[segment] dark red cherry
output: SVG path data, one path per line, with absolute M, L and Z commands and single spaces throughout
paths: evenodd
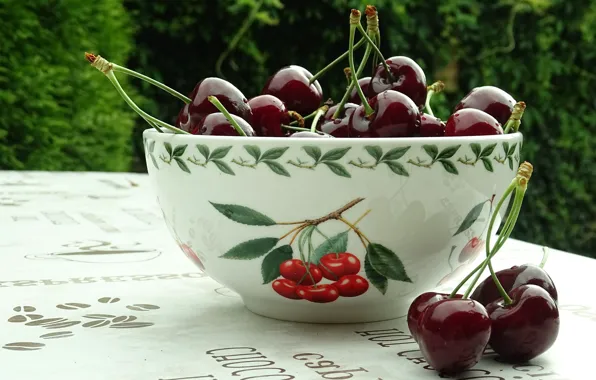
M 558 292 L 552 279 L 544 269 L 536 265 L 530 264 L 519 265 L 513 266 L 510 268 L 498 271 L 495 273 L 500 282 L 507 293 L 520 286 L 530 284 L 536 285 L 546 290 L 555 301 L 558 301 Z M 487 276 L 476 288 L 470 297 L 485 306 L 492 302 L 501 298 L 501 296 L 491 276 Z
M 439 373 L 447 375 L 453 375 L 471 368 L 479 362 L 490 338 L 491 332 L 491 321 L 484 307 L 474 300 L 466 299 L 445 299 L 432 304 L 425 310 L 418 323 L 418 341 L 420 349 L 427 362 Z
M 512 290 L 509 294 L 513 302 L 509 305 L 505 305 L 502 299 L 490 303 L 486 308 L 492 322 L 491 337 L 489 343 L 492 349 L 505 361 L 513 363 L 524 363 L 535 358 L 548 350 L 554 343 L 558 336 L 560 323 L 559 312 L 555 301 L 542 287 L 531 285 L 523 285 Z
M 252 111 L 253 115 L 251 124 L 254 128 L 257 135 L 262 136 L 283 137 L 284 133 L 281 126 L 282 124 L 286 125 L 290 123 L 291 118 L 286 107 L 282 101 L 276 97 L 271 95 L 260 95 L 250 99 L 248 103 Z
M 190 97 L 192 101 L 189 106 L 188 111 L 191 116 L 199 119 L 204 117 L 209 114 L 219 112 L 217 108 L 208 100 L 208 96 L 213 95 L 219 100 L 229 113 L 240 117 L 249 123 L 252 123 L 252 112 L 248 104 L 248 101 L 241 91 L 231 83 L 225 80 L 215 77 L 207 77 L 200 81 L 193 90 Z
M 382 63 L 378 65 L 372 77 L 368 91 L 368 96 L 372 97 L 386 90 L 393 90 L 398 91 L 410 97 L 419 108 L 425 104 L 427 93 L 426 77 L 421 67 L 413 59 L 403 56 L 396 56 L 385 60 L 393 77 L 393 82 L 388 76 L 384 66 Z
M 501 124 L 492 116 L 480 110 L 470 108 L 457 111 L 451 115 L 446 124 L 445 131 L 445 136 L 468 136 L 491 135 L 496 135 L 503 134 L 503 130 Z
M 363 94 L 367 97 L 368 92 L 369 90 L 369 86 L 372 78 L 370 77 L 363 77 L 358 80 L 358 82 L 362 90 Z M 356 88 L 354 88 L 351 93 L 348 101 L 350 102 L 358 105 L 362 103 Z
M 410 305 L 407 315 L 407 321 L 410 332 L 414 340 L 418 341 L 418 323 L 421 317 L 429 306 L 435 303 L 449 298 L 449 294 L 445 293 L 429 292 L 425 292 L 416 297 Z M 462 294 L 456 294 L 454 298 L 462 298 Z
M 420 137 L 433 137 L 444 136 L 445 132 L 446 124 L 440 119 L 434 116 L 429 115 L 425 113 L 421 114 L 420 133 Z
M 318 80 L 309 85 L 309 81 L 313 75 L 303 67 L 295 65 L 290 65 L 279 70 L 269 78 L 260 94 L 269 94 L 277 97 L 285 104 L 287 108 L 305 116 L 315 111 L 321 104 L 323 97 L 323 93 Z
M 201 117 L 195 117 L 191 118 L 189 111 L 189 104 L 185 104 L 181 109 L 175 122 L 175 126 L 183 130 L 192 134 L 198 134 L 198 125 L 202 119 Z
M 387 90 L 370 99 L 369 103 L 375 112 L 368 118 L 365 114 L 365 109 L 363 105 L 358 106 L 352 114 L 349 123 L 351 137 L 406 137 L 415 136 L 420 124 L 420 115 L 419 110 L 415 103 L 407 96 L 402 93 L 392 90 Z
M 511 95 L 499 88 L 492 86 L 483 86 L 472 89 L 460 102 L 455 108 L 454 112 L 463 109 L 472 108 L 484 111 L 495 118 L 500 123 L 504 125 L 511 116 L 516 101 Z
M 333 116 L 337 109 L 339 105 L 335 105 L 329 108 L 323 118 L 323 122 L 320 128 L 321 131 L 335 137 L 350 137 L 349 128 L 349 120 L 351 115 L 359 105 L 353 103 L 349 103 L 345 103 L 343 111 L 338 117 L 334 119 Z
M 239 134 L 227 119 L 224 114 L 218 112 L 218 113 L 207 114 L 200 124 L 198 134 L 203 135 L 232 136 L 239 136 Z M 255 136 L 255 131 L 245 120 L 236 115 L 231 115 L 248 137 Z

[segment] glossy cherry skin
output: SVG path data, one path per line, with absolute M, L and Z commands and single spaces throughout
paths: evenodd
M 511 116 L 516 101 L 511 95 L 499 88 L 492 86 L 483 86 L 472 89 L 460 102 L 455 108 L 453 112 L 468 108 L 472 108 L 484 111 L 492 116 L 500 123 L 504 125 Z
M 519 286 L 508 293 L 513 302 L 506 306 L 502 299 L 490 303 L 486 308 L 492 322 L 492 331 L 489 343 L 492 349 L 503 359 L 508 362 L 517 363 L 527 362 L 547 351 L 554 343 L 558 337 L 560 323 L 559 312 L 555 300 L 541 287 L 532 284 Z
M 318 267 L 311 263 L 309 267 L 309 273 L 307 273 L 306 267 L 303 261 L 299 259 L 292 259 L 283 262 L 280 266 L 280 274 L 285 278 L 293 281 L 299 284 L 304 285 L 312 285 L 317 283 L 321 281 L 322 277 L 321 271 Z
M 387 90 L 370 99 L 369 104 L 374 111 L 370 118 L 366 116 L 364 106 L 359 105 L 350 117 L 349 125 L 351 137 L 408 137 L 415 136 L 420 126 L 420 114 L 418 108 L 410 98 L 399 92 L 391 90 Z
M 444 136 L 446 124 L 440 119 L 434 116 L 428 115 L 430 114 L 423 113 L 420 119 L 421 119 L 419 131 L 419 135 L 422 137 L 435 137 Z
M 491 336 L 491 321 L 485 308 L 475 301 L 468 299 L 445 299 L 432 304 L 425 310 L 418 323 L 418 341 L 420 349 L 428 363 L 441 374 L 453 375 L 471 368 L 478 363 Z
M 367 291 L 369 287 L 369 283 L 366 279 L 361 276 L 355 274 L 351 274 L 342 277 L 337 281 L 333 284 L 338 291 L 340 296 L 345 297 L 354 297 L 359 296 L 363 294 Z
M 346 275 L 353 275 L 358 274 L 361 268 L 361 262 L 356 256 L 348 252 L 344 252 L 342 253 L 330 253 L 321 257 L 318 267 L 319 267 L 324 277 L 330 280 L 335 281 Z
M 284 135 L 281 125 L 289 125 L 291 118 L 285 105 L 281 100 L 271 95 L 260 95 L 250 99 L 248 102 L 253 114 L 252 119 L 252 125 L 258 136 L 283 137 Z
M 199 115 L 195 115 L 195 117 L 191 117 L 189 112 L 189 108 L 190 104 L 185 104 L 181 109 L 175 122 L 175 126 L 185 131 L 195 135 L 199 133 L 199 125 L 204 117 L 200 117 Z
M 504 289 L 508 293 L 514 289 L 523 285 L 531 284 L 536 285 L 546 290 L 556 303 L 558 300 L 558 292 L 552 279 L 545 270 L 536 265 L 530 264 L 524 264 L 495 272 L 496 275 Z M 479 302 L 485 306 L 502 297 L 497 289 L 491 276 L 487 276 L 476 288 L 470 297 Z
M 323 118 L 323 122 L 320 128 L 321 131 L 335 137 L 350 137 L 349 121 L 351 114 L 355 111 L 358 106 L 357 104 L 348 102 L 344 106 L 344 110 L 340 113 L 339 117 L 334 119 L 333 116 L 337 109 L 339 105 L 335 105 L 329 108 Z
M 252 112 L 247 99 L 239 89 L 231 83 L 225 80 L 215 77 L 207 77 L 197 83 L 190 96 L 192 101 L 188 108 L 190 115 L 198 118 L 202 118 L 209 114 L 219 112 L 217 108 L 208 100 L 208 96 L 214 96 L 219 100 L 229 113 L 239 116 L 250 124 L 252 121 Z
M 415 341 L 418 341 L 418 323 L 425 310 L 431 305 L 435 303 L 449 298 L 449 293 L 425 292 L 416 297 L 410 305 L 407 315 L 407 321 L 410 332 Z M 457 293 L 454 298 L 459 299 L 463 296 Z
M 309 81 L 313 76 L 309 71 L 300 66 L 294 65 L 290 65 L 279 70 L 269 78 L 260 94 L 269 94 L 277 97 L 285 104 L 287 108 L 305 116 L 315 111 L 321 104 L 323 97 L 322 89 L 318 81 L 309 85 Z
M 426 101 L 427 91 L 426 77 L 421 67 L 413 59 L 403 56 L 395 56 L 385 60 L 389 67 L 393 77 L 393 83 L 389 78 L 382 62 L 377 66 L 371 80 L 368 90 L 368 96 L 372 97 L 386 90 L 393 90 L 398 91 L 408 96 L 415 103 L 417 107 L 421 108 Z
M 300 299 L 296 292 L 297 290 L 297 286 L 296 282 L 286 279 L 276 279 L 272 284 L 273 290 L 282 296 L 289 299 Z
M 503 130 L 501 124 L 492 116 L 480 110 L 470 108 L 457 111 L 448 118 L 445 129 L 445 136 L 468 136 L 491 135 L 498 135 L 503 134 Z
M 458 262 L 463 263 L 475 258 L 481 250 L 485 247 L 484 242 L 477 237 L 473 237 L 462 249 L 458 257 Z
M 366 98 L 369 91 L 369 87 L 372 77 L 363 77 L 358 80 L 358 82 L 361 88 L 363 93 Z M 358 105 L 362 103 L 357 91 L 357 90 L 354 86 L 354 88 L 350 94 L 350 96 L 348 100 L 348 102 Z
M 328 134 L 306 131 L 300 131 L 298 132 L 293 133 L 288 137 L 293 138 L 332 138 L 334 137 Z
M 218 112 L 219 113 L 212 113 L 205 116 L 198 126 L 199 129 L 198 134 L 203 135 L 232 136 L 239 136 L 239 134 L 223 114 Z M 238 123 L 241 128 L 248 137 L 255 136 L 255 131 L 245 120 L 235 115 L 231 115 L 234 120 Z
M 296 292 L 299 297 L 308 301 L 318 303 L 326 303 L 335 301 L 339 297 L 339 293 L 337 289 L 334 285 L 330 284 L 319 284 L 321 285 L 309 286 L 299 285 Z

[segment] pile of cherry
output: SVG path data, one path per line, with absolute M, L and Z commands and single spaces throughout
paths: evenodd
M 494 272 L 503 290 L 499 290 L 492 276 L 487 277 L 474 291 L 469 298 L 463 298 L 462 294 L 452 294 L 429 292 L 419 295 L 412 303 L 408 312 L 407 321 L 411 333 L 428 363 L 436 370 L 447 375 L 453 375 L 471 368 L 478 363 L 488 345 L 503 361 L 511 363 L 524 363 L 546 352 L 556 341 L 560 326 L 557 291 L 552 279 L 542 267 L 544 260 L 542 265 L 525 264 Z M 506 301 L 502 296 L 502 291 L 506 292 L 509 297 Z

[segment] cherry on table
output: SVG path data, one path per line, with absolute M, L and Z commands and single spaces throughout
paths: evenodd
M 297 285 L 294 281 L 286 279 L 277 279 L 273 281 L 272 286 L 275 292 L 284 297 L 290 299 L 300 299 L 296 292 L 297 290 Z
M 315 265 L 310 263 L 308 271 L 303 261 L 299 259 L 289 259 L 280 264 L 280 274 L 287 279 L 302 285 L 312 285 L 320 282 L 323 276 L 320 269 Z
M 492 116 L 483 111 L 471 108 L 468 108 L 457 111 L 448 118 L 445 129 L 445 136 L 469 136 L 492 135 L 498 135 L 503 134 L 503 130 L 501 124 Z
M 427 362 L 436 370 L 442 374 L 451 375 L 464 371 L 471 368 L 478 363 L 490 338 L 491 332 L 491 321 L 485 308 L 476 301 L 469 299 L 453 299 L 440 300 L 428 306 L 419 320 L 417 328 L 418 332 L 418 341 L 420 349 Z
M 299 285 L 297 289 L 296 294 L 301 298 L 307 300 L 311 302 L 320 303 L 326 303 L 336 301 L 339 297 L 339 293 L 337 289 L 334 285 L 330 284 L 320 284 L 318 285 Z
M 369 87 L 372 77 L 364 77 L 357 80 L 362 90 L 363 94 L 367 95 L 369 90 Z M 358 105 L 361 104 L 361 100 L 358 93 L 356 88 L 354 88 L 351 92 L 349 97 L 348 102 Z
M 198 134 L 203 135 L 232 136 L 240 136 L 239 134 L 223 113 L 218 112 L 207 114 L 197 126 L 198 130 Z M 246 121 L 237 115 L 231 114 L 231 116 L 238 124 L 247 136 L 255 136 L 255 131 Z
M 339 295 L 343 297 L 354 297 L 359 296 L 363 294 L 368 290 L 369 286 L 369 282 L 364 278 L 356 274 L 351 274 L 343 276 L 337 281 L 333 283 L 333 284 L 338 291 Z
M 520 286 L 529 284 L 536 285 L 546 290 L 556 303 L 558 300 L 558 293 L 555 285 L 549 274 L 542 267 L 532 264 L 525 264 L 519 266 L 515 265 L 510 268 L 501 270 L 495 273 L 502 286 L 507 293 Z M 488 276 L 476 287 L 470 298 L 477 301 L 485 306 L 492 302 L 501 298 L 501 296 L 491 276 Z
M 247 99 L 239 89 L 231 83 L 220 78 L 214 77 L 207 77 L 200 81 L 193 90 L 190 97 L 192 101 L 189 105 L 188 111 L 190 115 L 199 118 L 204 118 L 206 115 L 219 112 L 217 108 L 208 100 L 208 96 L 215 96 L 232 115 L 236 115 L 240 117 L 250 124 L 252 121 L 252 112 Z
M 420 66 L 415 61 L 408 57 L 402 56 L 395 56 L 386 60 L 393 78 L 388 77 L 386 69 L 382 63 L 377 66 L 371 80 L 368 90 L 368 96 L 372 97 L 386 90 L 394 90 L 406 95 L 420 108 L 424 105 L 427 94 L 427 86 L 425 74 Z
M 420 126 L 420 113 L 415 103 L 407 96 L 402 93 L 392 90 L 387 90 L 382 92 L 370 99 L 369 104 L 375 112 L 369 117 L 365 114 L 365 106 L 359 105 L 351 115 L 349 123 L 351 137 L 408 137 L 415 136 Z
M 481 110 L 492 116 L 500 123 L 504 125 L 511 116 L 516 100 L 509 94 L 500 88 L 492 86 L 481 86 L 473 89 L 465 96 L 455 108 L 454 111 L 458 111 L 462 109 L 471 108 Z
M 437 292 L 426 292 L 421 294 L 412 301 L 408 310 L 407 317 L 407 321 L 410 332 L 416 342 L 418 339 L 418 323 L 425 310 L 431 305 L 437 302 L 444 300 L 449 299 L 450 294 Z M 461 294 L 457 294 L 453 297 L 459 300 L 462 296 Z
M 334 113 L 336 112 L 339 105 L 335 105 L 329 108 L 323 118 L 323 122 L 320 128 L 321 132 L 337 137 L 350 137 L 349 120 L 351 115 L 358 106 L 357 104 L 348 102 L 344 106 L 342 111 L 337 118 L 333 118 Z
M 329 253 L 321 257 L 318 267 L 319 267 L 324 278 L 335 281 L 346 275 L 353 275 L 358 274 L 361 268 L 361 263 L 358 257 L 348 252 L 344 252 L 340 253 Z
M 315 111 L 321 104 L 323 97 L 322 88 L 317 80 L 313 84 L 309 84 L 309 80 L 314 76 L 309 71 L 300 66 L 294 65 L 290 65 L 279 70 L 269 78 L 261 92 L 262 95 L 268 94 L 275 96 L 285 103 L 286 107 L 302 115 L 307 115 Z
M 420 118 L 421 120 L 420 124 L 419 133 L 421 137 L 435 137 L 444 136 L 446 124 L 440 119 L 434 116 L 428 115 L 430 114 L 423 113 Z
M 270 95 L 261 95 L 251 98 L 248 102 L 253 114 L 252 125 L 259 136 L 283 137 L 284 133 L 281 126 L 282 124 L 286 125 L 290 123 L 291 118 L 285 105 L 281 100 L 274 96 Z
M 536 285 L 530 284 L 514 288 L 509 294 L 513 302 L 509 305 L 505 305 L 502 298 L 487 305 L 486 309 L 492 321 L 491 337 L 489 343 L 492 349 L 505 361 L 515 363 L 526 362 L 544 353 L 553 345 L 557 338 L 560 324 L 559 311 L 555 301 L 546 290 Z

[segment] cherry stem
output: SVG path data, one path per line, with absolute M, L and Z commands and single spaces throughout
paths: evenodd
M 288 111 L 287 114 L 297 122 L 300 127 L 304 128 L 304 119 L 298 112 L 294 111 Z M 291 122 L 290 124 L 292 124 Z
M 234 128 L 237 132 L 239 135 L 247 137 L 246 133 L 244 131 L 234 119 L 224 106 L 221 103 L 217 98 L 216 96 L 210 95 L 209 94 L 208 99 L 226 118 Z
M 349 54 L 349 50 L 348 50 L 341 55 L 322 69 L 313 76 L 309 81 L 309 85 L 312 84 L 323 75 L 338 63 L 345 59 L 348 55 Z M 366 43 L 366 39 L 362 38 L 354 45 L 354 49 L 357 49 L 365 43 Z
M 434 114 L 430 106 L 430 101 L 432 97 L 434 94 L 442 92 L 444 88 L 444 84 L 442 81 L 438 81 L 427 87 L 427 93 L 425 105 L 426 111 L 430 116 L 434 116 Z
M 364 35 L 364 38 L 366 38 L 368 42 L 372 47 L 376 54 L 380 57 L 382 63 L 387 73 L 388 77 L 391 82 L 395 81 L 388 65 L 379 48 L 371 38 L 365 31 L 360 23 L 359 22 L 356 26 L 360 33 Z
M 315 133 L 318 122 L 321 117 L 322 116 L 327 112 L 328 108 L 327 106 L 322 106 L 317 110 L 312 122 L 310 130 L 311 132 Z
M 145 81 L 157 87 L 173 96 L 178 98 L 188 105 L 192 100 L 184 95 L 162 83 L 154 79 L 127 68 L 108 61 L 104 58 L 98 55 L 96 56 L 90 53 L 85 53 L 86 58 L 95 68 L 104 68 L 99 71 L 111 70 L 135 77 Z
M 358 77 L 357 72 L 354 65 L 354 60 L 353 49 L 355 32 L 359 25 L 361 29 L 360 20 L 361 12 L 353 8 L 350 15 L 350 24 L 349 47 L 349 62 L 350 68 L 352 72 L 352 82 L 355 86 L 357 90 L 358 94 L 365 109 L 365 114 L 368 116 L 374 113 L 374 110 L 370 107 L 364 94 L 358 82 Z M 369 44 L 367 48 L 375 44 L 369 39 Z
M 539 265 L 540 268 L 544 268 L 548 259 L 550 250 L 549 249 L 549 248 L 545 246 L 541 249 L 543 249 L 543 255 L 542 260 Z
M 175 127 L 156 118 L 148 114 L 138 107 L 127 94 L 121 86 L 114 73 L 111 70 L 105 73 L 106 77 L 110 80 L 118 92 L 129 106 L 131 108 L 151 125 L 155 128 L 155 125 L 169 130 L 177 134 L 191 134 L 187 132 Z M 156 128 L 158 131 L 163 132 L 158 128 Z
M 476 275 L 462 298 L 468 298 L 483 272 L 486 267 L 491 264 L 491 260 L 501 248 L 512 232 L 518 218 L 527 187 L 527 184 L 531 176 L 533 168 L 529 162 L 525 162 L 520 165 L 516 176 L 506 190 L 497 205 L 493 213 L 487 234 L 486 250 L 487 254 L 486 259 L 460 282 L 450 295 L 450 299 L 454 297 L 459 289 L 476 273 Z M 515 191 L 515 196 L 513 205 L 505 223 L 506 230 L 503 231 L 494 247 L 490 251 L 489 247 L 490 235 L 499 211 L 505 201 L 514 189 Z M 491 275 L 499 292 L 506 304 L 510 304 L 512 301 L 491 269 Z
M 514 133 L 518 131 L 521 124 L 521 120 L 523 116 L 526 106 L 525 102 L 521 101 L 515 104 L 511 115 L 504 127 L 504 133 L 507 134 L 512 129 Z

